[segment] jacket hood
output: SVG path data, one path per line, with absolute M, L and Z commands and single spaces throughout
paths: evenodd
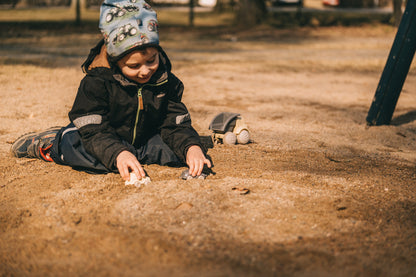
M 119 82 L 122 86 L 134 85 L 138 85 L 138 84 L 128 79 L 123 75 L 118 67 L 115 62 L 110 62 L 104 42 L 103 38 L 95 47 L 91 49 L 89 54 L 87 58 L 81 67 L 84 73 L 91 75 L 99 76 L 103 78 L 109 79 L 113 79 Z M 168 75 L 171 71 L 172 66 L 170 61 L 162 47 L 158 46 L 153 46 L 158 49 L 159 53 L 159 67 L 150 80 L 149 83 L 158 83 L 164 81 L 168 78 Z

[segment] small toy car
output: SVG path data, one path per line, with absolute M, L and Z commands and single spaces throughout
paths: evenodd
M 158 25 L 157 21 L 153 20 L 150 20 L 148 23 L 148 30 L 151 32 L 157 32 L 158 30 Z
M 215 116 L 208 128 L 213 131 L 213 139 L 215 143 L 234 144 L 238 143 L 241 144 L 246 144 L 250 142 L 250 133 L 248 128 L 241 116 L 237 113 L 224 112 Z
M 126 25 L 120 27 L 116 36 L 113 40 L 113 44 L 120 43 L 128 36 L 133 36 L 137 34 L 137 29 L 130 24 L 126 24 Z
M 130 12 L 139 11 L 139 8 L 136 7 L 132 5 L 127 5 L 129 6 L 119 7 L 115 7 L 110 10 L 107 14 L 106 17 L 106 21 L 107 23 L 111 22 L 114 18 L 119 17 L 123 17 L 126 13 Z

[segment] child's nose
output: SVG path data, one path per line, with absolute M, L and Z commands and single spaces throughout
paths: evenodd
M 151 70 L 149 67 L 143 67 L 140 73 L 141 76 L 148 76 L 150 74 Z

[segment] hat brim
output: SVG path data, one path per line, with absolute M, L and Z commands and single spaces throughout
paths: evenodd
M 158 49 L 158 51 L 161 51 L 163 49 L 158 45 L 160 44 L 153 43 L 155 44 L 150 43 L 148 44 L 139 45 L 134 47 L 133 47 L 130 49 L 117 56 L 112 56 L 108 54 L 108 58 L 110 62 L 114 63 L 118 61 L 127 55 L 135 51 L 138 51 L 143 50 L 147 48 L 153 47 Z

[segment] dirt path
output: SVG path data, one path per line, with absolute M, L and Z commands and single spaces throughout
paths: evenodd
M 217 145 L 209 152 L 214 160 L 216 174 L 205 180 L 181 181 L 179 177 L 182 169 L 146 166 L 153 183 L 141 188 L 125 186 L 118 174 L 91 175 L 53 164 L 29 159 L 16 159 L 9 156 L 10 142 L 23 133 L 68 123 L 67 115 L 82 75 L 78 67 L 98 36 L 85 34 L 75 41 L 74 34 L 26 36 L 5 39 L 0 51 L 0 160 L 0 274 L 7 276 L 61 276 L 402 276 L 413 276 L 416 271 L 416 117 L 416 73 L 414 64 L 401 95 L 392 126 L 366 128 L 365 118 L 396 31 L 386 25 L 349 28 L 297 29 L 273 30 L 261 28 L 248 32 L 222 33 L 220 37 L 205 33 L 181 31 L 181 37 L 189 41 L 184 46 L 174 29 L 162 36 L 167 53 L 171 56 L 175 74 L 185 82 L 184 100 L 190 110 L 195 127 L 203 135 L 209 135 L 208 125 L 217 112 L 240 112 L 251 128 L 253 144 L 231 146 Z M 241 194 L 235 187 L 249 189 L 249 194 Z

